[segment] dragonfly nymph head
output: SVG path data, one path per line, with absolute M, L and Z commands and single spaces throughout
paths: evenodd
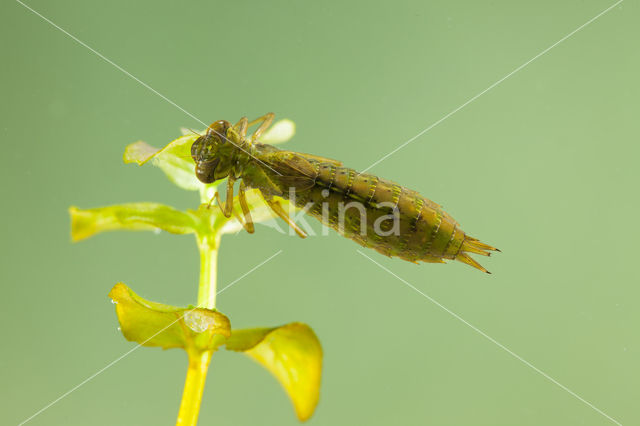
M 234 156 L 237 150 L 238 144 L 242 142 L 236 140 L 235 132 L 228 132 L 232 126 L 228 121 L 220 120 L 210 125 L 205 134 L 196 139 L 191 148 L 191 155 L 196 165 L 195 172 L 198 179 L 202 182 L 207 184 L 223 178 L 229 175 Z

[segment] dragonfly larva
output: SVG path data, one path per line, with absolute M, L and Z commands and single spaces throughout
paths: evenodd
M 338 161 L 313 155 L 281 150 L 270 145 L 257 142 L 260 136 L 272 123 L 275 114 L 269 113 L 251 122 L 245 116 L 233 126 L 226 120 L 216 121 L 208 127 L 205 134 L 197 138 L 191 148 L 197 178 L 205 184 L 228 177 L 226 202 L 223 207 L 216 192 L 216 198 L 224 215 L 230 217 L 233 211 L 234 181 L 240 180 L 238 199 L 244 216 L 238 218 L 248 232 L 253 233 L 254 228 L 245 196 L 246 188 L 258 189 L 271 209 L 303 238 L 307 235 L 291 218 L 279 202 L 278 197 L 288 200 L 328 226 L 365 247 L 372 248 L 388 256 L 396 256 L 410 262 L 444 263 L 446 259 L 455 259 L 488 273 L 486 269 L 473 259 L 469 254 L 488 256 L 497 249 L 466 234 L 454 219 L 437 204 L 416 192 L 390 181 L 345 167 Z M 249 127 L 261 123 L 249 139 L 247 133 Z

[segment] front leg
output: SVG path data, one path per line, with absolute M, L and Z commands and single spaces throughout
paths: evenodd
M 219 207 L 222 213 L 225 217 L 230 218 L 232 214 L 233 208 L 233 197 L 235 178 L 231 175 L 229 175 L 227 183 L 227 197 L 225 202 L 224 207 L 221 205 L 219 193 L 216 191 L 214 198 L 216 199 L 218 207 Z M 212 199 L 209 204 L 211 204 Z
M 227 218 L 231 217 L 233 208 L 234 185 L 236 180 L 231 173 L 228 178 L 227 185 L 227 191 L 225 207 L 223 213 Z

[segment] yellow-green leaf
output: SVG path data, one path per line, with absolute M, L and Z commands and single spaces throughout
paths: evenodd
M 114 230 L 163 230 L 176 234 L 185 234 L 195 232 L 196 225 L 193 217 L 186 213 L 161 204 L 146 202 L 132 203 L 84 210 L 74 207 L 70 207 L 69 211 L 71 218 L 71 236 L 73 241 L 78 241 L 102 232 Z
M 131 144 L 126 147 L 123 157 L 123 160 L 125 164 L 135 163 L 141 166 L 144 164 L 160 151 L 160 149 L 152 146 L 143 141 L 138 141 Z
M 201 308 L 180 308 L 149 301 L 143 299 L 122 283 L 117 283 L 108 294 L 116 306 L 116 311 L 122 333 L 127 340 L 134 341 L 144 346 L 160 347 L 164 349 L 175 348 L 182 348 L 188 351 L 197 353 L 208 350 L 216 350 L 230 335 L 230 322 L 226 316 L 217 311 Z
M 292 401 L 299 420 L 304 421 L 311 417 L 318 402 L 322 367 L 322 349 L 319 341 L 312 329 L 304 323 L 291 323 L 280 327 L 234 330 L 226 343 L 226 349 L 234 351 L 242 351 L 262 365 L 274 375 L 285 389 Z
M 295 132 L 295 123 L 288 119 L 283 119 L 274 123 L 259 139 L 260 143 L 271 144 L 276 144 L 283 143 L 289 140 L 294 136 Z
M 191 146 L 197 137 L 197 135 L 186 135 L 176 139 L 161 149 L 156 148 L 142 141 L 139 141 L 129 145 L 125 149 L 123 159 L 126 164 L 134 163 L 139 165 L 143 165 L 152 159 L 152 164 L 158 167 L 166 174 L 168 178 L 178 186 L 187 190 L 200 190 L 204 185 L 195 177 L 194 163 L 190 155 Z

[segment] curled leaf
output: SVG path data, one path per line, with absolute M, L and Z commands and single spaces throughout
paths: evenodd
M 139 203 L 133 203 L 83 210 L 72 206 L 68 209 L 71 217 L 71 236 L 73 241 L 78 241 L 92 236 L 98 233 L 113 230 L 162 230 L 176 234 L 185 234 L 195 232 L 196 226 L 193 217 L 188 214 L 158 203 L 143 202 Z
M 122 283 L 117 283 L 110 292 L 109 296 L 116 305 L 116 311 L 122 333 L 127 340 L 133 341 L 145 346 L 168 348 L 182 348 L 191 353 L 197 353 L 209 350 L 216 350 L 230 335 L 230 322 L 226 316 L 217 311 L 201 308 L 180 308 L 149 301 L 143 299 Z
M 299 323 L 291 323 L 280 327 L 234 330 L 226 343 L 227 350 L 244 352 L 263 366 L 275 376 L 285 389 L 291 400 L 299 420 L 304 421 L 310 418 L 314 411 L 318 401 L 321 378 L 322 362 L 322 350 L 319 340 L 311 328 L 305 324 Z

